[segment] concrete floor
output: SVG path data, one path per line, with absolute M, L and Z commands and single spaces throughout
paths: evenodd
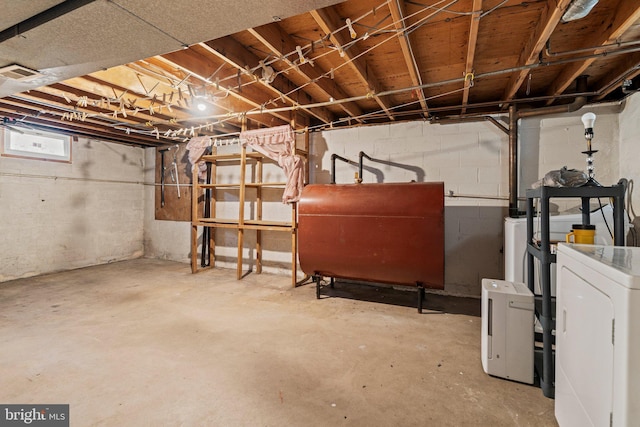
M 313 284 L 291 289 L 289 277 L 250 274 L 241 281 L 234 280 L 235 271 L 216 269 L 192 275 L 187 264 L 147 259 L 138 259 L 0 284 L 0 403 L 69 403 L 71 426 L 460 426 L 554 426 L 553 401 L 544 397 L 539 388 L 491 377 L 483 372 L 480 361 L 480 331 L 479 300 L 427 295 L 426 309 L 421 316 L 414 307 L 416 293 L 337 283 L 335 293 L 316 300 Z

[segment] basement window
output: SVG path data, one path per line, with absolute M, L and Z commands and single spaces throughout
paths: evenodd
M 2 156 L 23 158 L 71 163 L 71 139 L 69 136 L 43 131 L 26 128 L 9 127 L 5 127 L 2 133 Z

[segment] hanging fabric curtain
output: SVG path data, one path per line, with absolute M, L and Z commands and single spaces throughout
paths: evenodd
M 192 166 L 197 162 L 198 162 L 198 178 L 205 180 L 206 178 L 207 167 L 204 161 L 197 161 L 200 159 L 207 149 L 212 144 L 210 136 L 203 136 L 191 138 L 187 145 L 188 155 L 188 159 Z
M 248 146 L 260 153 L 277 162 L 284 172 L 287 178 L 286 184 L 282 199 L 283 203 L 290 203 L 299 201 L 304 183 L 304 162 L 302 158 L 295 154 L 295 139 L 293 131 L 289 125 L 283 125 L 283 126 L 245 131 L 240 133 L 240 140 L 244 147 Z

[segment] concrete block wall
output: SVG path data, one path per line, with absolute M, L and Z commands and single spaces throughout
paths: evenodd
M 640 217 L 635 217 L 640 214 L 640 190 L 632 188 L 640 184 L 640 94 L 637 93 L 627 98 L 619 117 L 620 126 L 619 131 L 619 144 L 618 148 L 619 158 L 619 175 L 632 181 L 630 195 L 631 209 L 627 209 L 630 217 L 630 221 L 634 228 L 630 232 L 627 237 L 627 245 L 640 246 Z
M 72 164 L 18 158 L 0 157 L 0 234 L 4 243 L 0 246 L 0 282 L 19 278 L 139 257 L 143 255 L 142 230 L 144 211 L 143 171 L 145 166 L 143 149 L 82 138 L 72 143 Z
M 588 106 L 569 114 L 525 118 L 520 121 L 520 194 L 524 195 L 526 190 L 548 172 L 560 169 L 565 166 L 569 169 L 575 169 L 587 172 L 586 155 L 581 152 L 587 149 L 581 116 L 587 112 L 593 112 L 597 116 L 594 128 L 594 136 L 591 149 L 599 151 L 594 155 L 595 175 L 596 180 L 603 185 L 612 185 L 617 183 L 621 176 L 618 165 L 619 117 L 620 108 L 616 105 Z M 555 213 L 576 212 L 581 201 L 575 199 L 553 199 L 552 209 Z

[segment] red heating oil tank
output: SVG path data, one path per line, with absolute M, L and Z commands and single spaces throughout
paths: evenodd
M 416 286 L 419 282 L 426 288 L 444 289 L 444 183 L 440 182 L 422 183 L 352 184 L 345 185 L 333 184 L 308 185 L 303 190 L 298 213 L 299 258 L 301 268 L 306 274 L 365 281 Z

